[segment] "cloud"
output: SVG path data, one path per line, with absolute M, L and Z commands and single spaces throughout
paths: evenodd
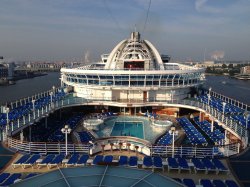
M 196 0 L 195 3 L 195 7 L 196 11 L 200 12 L 211 13 L 220 13 L 222 10 L 218 8 L 207 5 L 208 1 L 209 0 Z

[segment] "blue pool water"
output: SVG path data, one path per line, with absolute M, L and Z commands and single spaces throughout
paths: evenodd
M 104 123 L 98 126 L 98 129 L 95 130 L 96 135 L 99 137 L 122 136 L 120 135 L 122 134 L 127 136 L 131 136 L 146 140 L 152 142 L 150 143 L 154 143 L 157 138 L 167 130 L 171 126 L 167 126 L 159 127 L 151 124 L 151 122 L 147 117 L 129 116 L 115 116 L 117 117 L 112 117 L 104 120 Z M 122 122 L 122 125 L 118 124 Z M 125 123 L 125 128 L 124 125 L 124 121 Z
M 123 122 L 115 122 L 114 126 L 111 133 L 111 136 L 131 136 L 139 138 L 144 139 L 143 123 L 141 122 L 133 122 L 125 121 Z

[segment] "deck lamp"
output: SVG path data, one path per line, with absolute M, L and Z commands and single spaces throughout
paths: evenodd
M 37 100 L 33 99 L 32 98 L 33 110 L 33 117 L 35 120 L 35 101 Z
M 211 91 L 212 89 L 213 88 L 209 87 L 209 93 L 207 94 L 211 95 Z
M 53 98 L 53 92 L 50 92 L 50 94 L 51 106 L 52 108 Z
M 9 120 L 9 116 L 10 108 L 6 107 L 5 111 L 6 109 L 6 139 L 7 141 L 8 130 Z
M 211 95 L 209 94 L 207 94 L 208 98 L 208 109 L 206 110 L 210 109 L 210 105 L 209 107 L 210 103 Z M 210 110 L 209 111 L 210 113 Z
M 224 121 L 225 113 L 226 102 L 222 102 L 223 108 L 222 123 Z
M 178 132 L 175 127 L 171 127 L 170 131 L 169 129 L 169 134 L 172 135 L 172 158 L 174 158 L 174 146 L 175 136 L 178 136 Z
M 65 150 L 66 153 L 66 157 L 68 153 L 68 149 L 67 144 L 68 144 L 67 135 L 71 133 L 72 129 L 67 125 L 65 125 L 65 127 L 61 129 L 61 131 L 64 135 L 65 133 L 65 142 L 66 148 L 65 146 L 66 152 Z

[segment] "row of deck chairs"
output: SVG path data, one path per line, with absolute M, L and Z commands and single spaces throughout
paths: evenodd
M 217 174 L 222 173 L 228 173 L 229 171 L 220 160 L 216 159 L 211 159 L 213 160 L 207 159 L 197 159 L 195 158 L 191 159 L 191 162 L 189 162 L 184 158 L 180 157 L 176 159 L 176 158 L 169 157 L 165 160 L 168 162 L 162 162 L 162 158 L 160 157 L 155 157 L 145 156 L 143 160 L 143 167 L 146 168 L 150 168 L 154 169 L 154 167 L 157 168 L 162 168 L 164 171 L 164 167 L 168 167 L 168 171 L 172 170 L 176 170 L 179 173 L 183 171 L 188 171 L 190 174 L 193 168 L 195 173 L 202 171 L 204 171 L 207 175 L 209 172 L 213 172 Z
M 36 154 L 32 155 L 24 155 L 18 160 L 14 163 L 12 165 L 13 168 L 15 169 L 15 168 L 20 166 L 24 169 L 27 167 L 32 167 L 37 166 L 37 168 L 41 168 L 45 166 L 47 166 L 49 169 L 56 166 L 60 165 L 65 158 L 65 154 L 49 154 L 39 162 L 37 162 L 41 157 L 40 155 Z M 81 165 L 85 164 L 89 157 L 88 155 L 84 155 L 74 154 L 67 160 L 69 161 L 65 163 L 66 166 L 75 165 Z
M 16 182 L 17 181 L 24 180 L 22 179 L 27 179 L 36 175 L 38 174 L 36 173 L 30 173 L 24 177 L 23 178 L 21 173 L 12 173 L 14 174 L 6 173 L 1 173 L 0 176 L 0 186 L 8 186 Z
M 205 179 L 201 179 L 199 180 L 199 184 L 197 185 L 195 183 L 192 179 L 186 178 L 182 179 L 178 178 L 172 178 L 178 182 L 183 184 L 187 186 L 188 187 L 196 187 L 196 186 L 200 185 L 204 187 L 238 187 L 238 185 L 235 181 L 231 180 L 225 180 L 225 181 L 217 179 L 213 180 Z
M 220 160 L 216 159 L 211 159 L 211 160 L 206 158 L 200 159 L 194 158 L 193 157 L 192 162 L 194 165 L 194 169 L 196 173 L 200 171 L 204 171 L 206 174 L 210 172 L 215 172 L 216 174 L 221 173 L 229 173 L 229 171 Z
M 148 156 L 143 157 L 142 168 L 161 169 L 164 171 L 164 167 L 168 167 L 168 171 L 172 170 L 176 170 L 180 173 L 182 171 L 189 171 L 191 174 L 191 169 L 194 169 L 195 173 L 200 172 L 205 172 L 207 175 L 209 172 L 213 172 L 217 174 L 222 173 L 228 173 L 229 171 L 220 160 L 216 159 L 212 159 L 204 158 L 202 159 L 192 158 L 190 163 L 184 158 L 178 157 L 180 158 L 174 158 L 168 157 L 165 163 L 160 156 L 153 156 L 155 157 Z M 29 166 L 34 167 L 35 165 L 39 168 L 46 166 L 50 169 L 50 168 L 61 165 L 64 159 L 65 159 L 64 163 L 66 167 L 71 166 L 82 166 L 88 164 L 98 165 L 101 164 L 105 165 L 110 164 L 114 161 L 112 155 L 105 155 L 107 156 L 99 155 L 95 156 L 93 160 L 89 158 L 89 155 L 72 154 L 70 158 L 66 159 L 64 154 L 49 154 L 39 162 L 37 162 L 40 157 L 37 153 L 33 155 L 25 155 L 21 157 L 18 161 L 12 164 L 13 169 L 20 166 L 24 169 Z M 138 167 L 138 157 L 134 156 L 129 157 L 125 156 L 120 156 L 118 161 L 113 162 L 118 165 L 123 166 Z
M 17 180 L 20 179 L 21 175 L 20 173 L 12 173 L 14 174 L 7 173 L 4 173 L 0 174 L 0 186 L 8 186 L 12 184 Z
M 36 162 L 41 156 L 39 154 L 36 154 L 32 155 L 24 155 L 18 160 L 14 163 L 12 165 L 13 168 L 16 169 L 14 168 L 21 166 L 24 170 L 27 167 L 33 167 L 33 166 Z

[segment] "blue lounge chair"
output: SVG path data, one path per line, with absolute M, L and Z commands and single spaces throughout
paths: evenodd
M 10 173 L 1 173 L 0 176 L 0 184 L 7 179 L 10 175 Z
M 191 170 L 190 167 L 189 167 L 187 162 L 186 159 L 180 157 L 178 158 L 177 159 L 179 164 L 180 170 L 179 169 L 180 172 L 185 170 L 190 172 L 191 174 Z
M 14 183 L 14 181 L 20 178 L 21 176 L 21 174 L 19 173 L 15 173 L 13 174 L 8 178 L 1 184 L 0 185 L 1 186 L 8 186 Z
M 182 183 L 182 180 L 179 178 L 171 178 L 180 183 Z
M 37 164 L 38 168 L 41 168 L 43 166 L 47 166 L 47 164 L 51 162 L 55 157 L 55 155 L 54 154 L 50 154 L 46 156 L 42 161 L 42 162 Z
M 213 164 L 214 164 L 217 169 L 218 173 L 220 172 L 224 172 L 229 173 L 229 169 L 225 167 L 223 163 L 218 159 L 212 159 Z
M 128 163 L 130 167 L 138 167 L 138 157 L 134 156 L 132 156 L 129 158 L 129 162 Z
M 128 157 L 126 156 L 120 156 L 119 159 L 119 166 L 123 166 L 128 164 Z
M 104 163 L 110 164 L 111 162 L 112 164 L 113 158 L 113 156 L 111 155 L 107 155 L 106 157 L 105 155 L 104 161 L 103 159 Z
M 66 167 L 70 166 L 78 164 L 77 163 L 79 158 L 79 154 L 73 154 L 70 158 L 66 164 L 65 162 Z
M 168 162 L 168 171 L 172 170 L 170 169 L 177 170 L 178 170 L 179 173 L 179 166 L 175 158 L 169 157 L 167 158 Z
M 153 158 L 149 156 L 145 156 L 143 159 L 143 168 L 152 168 L 153 164 L 152 159 Z
M 226 187 L 226 184 L 221 180 L 216 179 L 218 180 L 213 180 L 214 187 Z
M 96 165 L 102 162 L 103 162 L 103 155 L 96 155 L 93 161 L 93 165 Z
M 50 162 L 49 162 L 47 166 L 48 166 L 49 170 L 50 169 L 54 166 L 57 166 L 62 163 L 62 161 L 65 157 L 65 155 L 63 154 L 60 154 L 56 155 L 54 159 Z
M 192 158 L 192 161 L 194 165 L 195 173 L 197 173 L 199 171 L 205 171 L 206 173 L 206 168 L 202 162 L 198 159 L 196 158 Z
M 26 162 L 22 164 L 22 168 L 25 169 L 27 165 L 29 168 L 29 166 L 33 167 L 36 162 L 41 156 L 39 154 L 35 154 L 31 156 Z
M 196 187 L 196 186 L 193 180 L 191 179 L 185 179 L 184 177 L 183 182 L 187 187 Z
M 163 163 L 162 162 L 162 158 L 159 156 L 155 156 L 154 158 L 153 156 L 153 161 L 154 169 L 157 168 L 159 168 L 163 170 L 164 171 Z
M 201 179 L 200 182 L 201 185 L 203 185 L 203 187 L 214 187 L 214 186 L 210 180 L 208 179 Z
M 217 171 L 215 166 L 214 165 L 209 159 L 203 158 L 202 161 L 204 165 L 207 169 L 206 173 L 207 171 L 207 173 L 210 172 L 216 172 Z
M 78 165 L 86 165 L 88 158 L 89 160 L 89 155 L 83 154 L 79 159 L 77 163 L 75 164 Z
M 227 186 L 228 187 L 238 187 L 237 183 L 235 181 L 231 180 L 226 180 L 225 183 Z
M 21 158 L 14 163 L 12 165 L 13 169 L 17 168 L 16 167 L 16 166 L 20 166 L 24 163 L 29 159 L 31 155 L 23 155 Z

